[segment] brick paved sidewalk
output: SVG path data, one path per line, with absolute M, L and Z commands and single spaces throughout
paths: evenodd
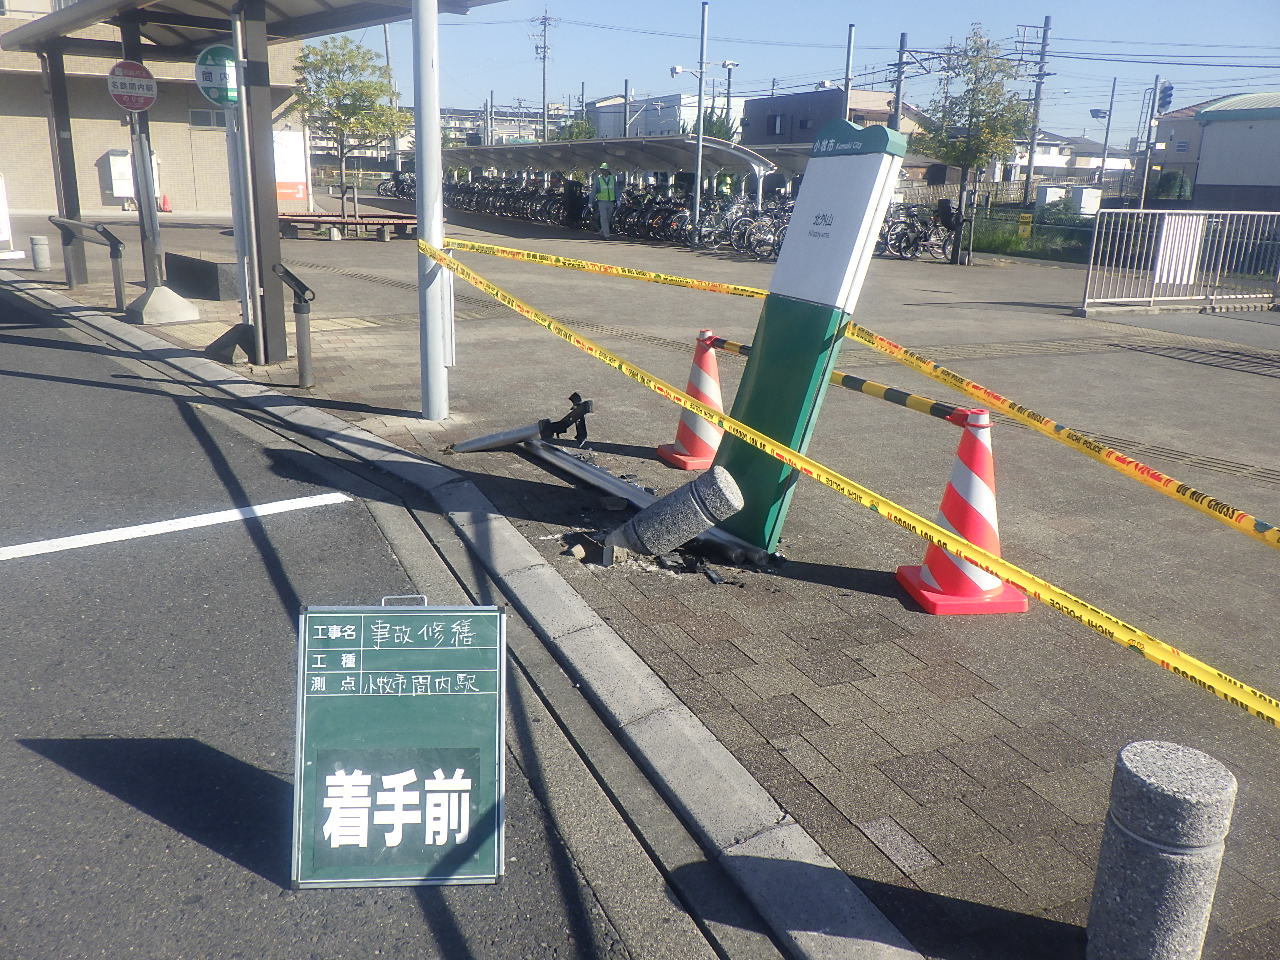
M 1018 616 L 930 618 L 904 598 L 892 576 L 897 564 L 919 562 L 923 544 L 813 484 L 799 488 L 783 544 L 788 562 L 768 572 L 718 568 L 726 583 L 641 562 L 602 570 L 563 554 L 566 536 L 620 523 L 603 499 L 508 451 L 445 458 L 475 482 L 925 954 L 948 959 L 1079 958 L 1113 755 L 1123 744 L 1148 737 L 1204 748 L 1237 772 L 1241 793 L 1205 957 L 1268 960 L 1280 954 L 1280 801 L 1274 758 L 1280 734 L 1042 606 Z M 1280 352 L 1223 340 L 1224 325 L 1193 335 L 1065 318 L 1073 278 L 1040 265 L 1004 265 L 957 272 L 921 264 L 876 263 L 867 287 L 884 332 L 1074 426 L 1146 441 L 1167 459 L 1142 453 L 1154 465 L 1271 520 L 1280 512 L 1280 462 L 1258 442 Z M 1026 431 L 998 423 L 995 435 L 1006 555 L 1044 577 L 1274 694 L 1280 687 L 1273 646 L 1275 555 Z M 561 414 L 572 389 L 598 401 L 587 457 L 664 492 L 689 478 L 659 464 L 651 448 L 674 435 L 676 411 L 505 310 L 461 289 L 452 420 L 433 426 L 414 417 L 418 402 L 416 326 L 411 307 L 412 257 L 368 262 L 371 245 L 343 244 L 344 268 L 322 244 L 287 247 L 286 256 L 367 274 L 374 269 L 406 286 L 387 288 L 349 276 L 335 308 L 364 300 L 368 309 L 315 321 L 316 404 L 429 458 L 452 441 Z M 475 257 L 469 264 L 681 386 L 690 358 L 688 331 L 704 325 L 749 341 L 758 303 L 590 278 Z M 832 391 L 813 453 L 899 502 L 932 517 L 954 454 L 955 435 L 927 418 Z M 767 284 L 762 266 L 623 244 L 592 247 L 550 231 L 511 243 L 708 278 Z M 841 367 L 955 402 L 955 394 L 848 348 Z M 203 346 L 217 326 L 153 328 L 180 346 Z M 285 364 L 252 375 L 291 394 L 294 372 Z M 1194 395 L 1201 423 L 1166 415 Z M 721 357 L 727 400 L 742 366 Z M 475 221 L 454 229 L 480 237 Z

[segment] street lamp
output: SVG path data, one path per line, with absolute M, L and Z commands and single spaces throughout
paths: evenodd
M 732 101 L 731 97 L 732 83 L 732 75 L 734 68 L 741 66 L 739 62 L 729 60 L 725 60 L 719 65 L 727 71 L 726 98 L 726 121 L 731 117 L 732 109 Z
M 700 238 L 700 207 L 701 201 L 704 134 L 704 71 L 707 64 L 706 55 L 709 0 L 703 0 L 701 7 L 701 24 L 698 69 L 689 71 L 698 78 L 698 93 L 696 127 L 696 141 L 693 207 L 691 214 L 691 223 L 693 230 L 694 246 L 698 245 Z M 672 79 L 686 70 L 679 65 L 670 67 Z

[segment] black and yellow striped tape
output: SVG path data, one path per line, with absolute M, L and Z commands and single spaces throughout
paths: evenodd
M 974 564 L 1112 641 L 1138 651 L 1147 659 L 1274 726 L 1280 726 L 1280 701 L 1222 672 L 1007 561 L 963 539 L 798 452 L 705 405 L 688 394 L 626 361 L 551 317 L 521 301 L 426 242 L 418 240 L 421 252 L 510 308 L 549 329 L 554 334 L 644 386 L 866 508 L 881 515 L 920 538 Z

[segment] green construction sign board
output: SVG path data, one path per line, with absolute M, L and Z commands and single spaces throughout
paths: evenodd
M 300 619 L 295 797 L 292 876 L 295 887 L 492 883 L 503 871 L 503 750 L 505 651 L 504 614 L 496 607 L 370 607 L 308 607 Z

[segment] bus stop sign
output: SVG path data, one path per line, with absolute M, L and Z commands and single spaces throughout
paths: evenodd
M 134 61 L 124 60 L 113 65 L 108 74 L 108 92 L 117 105 L 129 112 L 139 112 L 149 110 L 157 100 L 158 88 L 155 78 L 143 64 Z

